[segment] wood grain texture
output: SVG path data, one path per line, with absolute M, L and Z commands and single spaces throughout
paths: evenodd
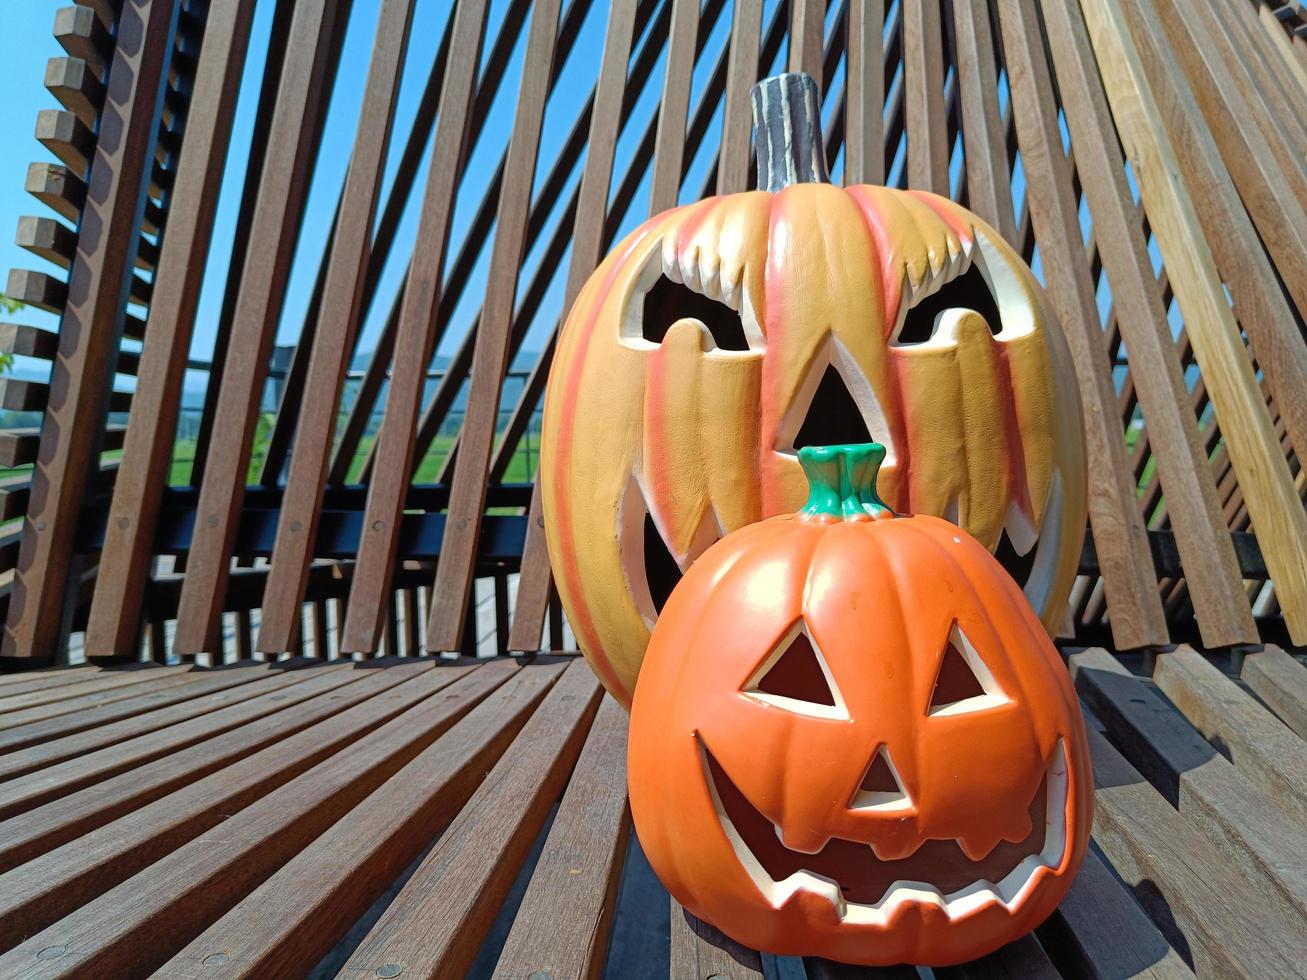
M 172 45 L 176 8 L 163 0 L 127 0 L 119 15 L 113 60 L 107 80 L 107 93 L 79 220 L 78 246 L 68 277 L 68 303 L 61 312 L 59 346 L 50 377 L 51 406 L 46 415 L 8 608 L 0 657 L 49 662 L 63 640 L 63 619 L 76 591 L 74 541 L 78 515 L 98 453 L 116 349 L 121 335 L 127 285 L 135 243 L 138 239 L 169 49 Z
M 1264 703 L 1268 705 L 1284 723 L 1302 738 L 1307 740 L 1307 667 L 1278 647 L 1268 645 L 1264 650 L 1246 655 L 1243 660 L 1240 677 Z
M 626 783 L 626 712 L 609 696 L 605 697 L 594 721 L 497 964 L 494 976 L 524 980 L 541 970 L 553 977 L 597 978 L 603 975 L 603 962 L 613 924 L 614 907 L 630 830 Z M 553 912 L 562 907 L 569 911 L 561 920 Z
M 583 661 L 573 662 L 462 811 L 379 918 L 343 968 L 345 973 L 369 974 L 391 964 L 415 975 L 456 978 L 464 975 L 493 921 L 495 912 L 570 773 L 599 702 L 601 687 Z
M 256 421 L 275 330 L 283 302 L 295 242 L 309 184 L 310 166 L 327 101 L 323 96 L 340 0 L 325 0 L 320 4 L 297 4 L 262 167 L 251 229 L 236 301 L 220 391 L 212 410 L 214 439 L 207 456 L 174 637 L 174 652 L 183 656 L 219 650 L 219 628 Z
M 1052 0 L 1043 10 L 1076 165 L 1093 220 L 1093 230 L 1103 268 L 1112 290 L 1116 321 L 1129 350 L 1130 371 L 1148 430 L 1148 440 L 1166 499 L 1204 641 L 1211 646 L 1255 641 L 1257 633 L 1218 500 L 1212 474 L 1193 414 L 1187 410 L 1188 391 L 1139 221 L 1138 210 L 1125 178 L 1124 160 L 1115 142 L 1100 138 L 1113 124 L 1078 3 L 1073 0 Z
M 1227 752 L 1237 768 L 1292 813 L 1303 827 L 1307 827 L 1307 744 L 1285 725 L 1191 647 L 1181 644 L 1171 653 L 1158 657 L 1153 676 L 1156 684 L 1207 739 L 1217 743 Z
M 243 71 L 254 8 L 253 0 L 241 0 L 215 9 L 207 24 L 195 81 L 196 94 L 187 112 L 187 129 L 169 202 L 168 234 L 161 248 L 149 318 L 149 338 L 144 347 L 123 452 L 123 462 L 110 505 L 101 563 L 85 639 L 88 656 L 123 656 L 135 650 L 141 603 L 145 594 L 162 491 L 167 482 L 201 282 L 206 265 L 239 85 Z
M 944 100 L 944 42 L 941 25 L 939 4 L 934 0 L 903 0 L 903 53 L 907 141 L 907 186 L 949 196 L 949 179 L 948 166 L 951 147 L 948 139 L 947 112 Z
M 658 214 L 676 205 L 682 177 L 686 126 L 696 54 L 696 42 L 699 31 L 700 0 L 673 0 L 671 25 L 667 46 L 667 59 L 659 111 L 650 196 L 650 214 Z
M 408 764 L 180 952 L 162 970 L 172 977 L 238 977 L 267 971 L 280 977 L 308 973 L 434 837 L 448 825 L 497 761 L 562 670 L 562 665 L 553 665 L 519 671 Z M 293 917 L 268 917 L 268 908 L 296 908 Z
M 1226 225 L 1205 238 L 1200 213 L 1210 217 L 1216 209 L 1214 198 L 1203 192 L 1201 213 L 1182 178 L 1176 145 L 1191 153 L 1197 145 L 1178 132 L 1173 113 L 1162 113 L 1132 38 L 1121 0 L 1084 0 L 1082 5 L 1112 111 L 1164 261 L 1231 458 L 1292 636 L 1307 639 L 1307 520 L 1239 334 L 1239 328 L 1225 295 L 1209 243 L 1225 245 L 1237 237 L 1237 229 Z M 1251 342 L 1268 358 L 1262 363 L 1270 380 L 1278 349 L 1296 343 L 1283 335 L 1286 322 L 1257 324 L 1245 319 Z M 1143 17 L 1133 0 L 1124 3 Z M 1177 133 L 1174 143 L 1166 123 Z
M 14 694 L 0 701 L 0 730 L 33 720 L 81 710 L 94 705 L 130 697 L 141 692 L 129 689 L 147 685 L 140 690 L 152 690 L 185 674 L 187 669 L 179 666 L 107 670 L 75 683 Z
M 825 24 L 827 8 L 826 0 L 791 0 L 789 46 L 786 71 L 806 73 L 815 81 L 819 92 L 824 92 L 823 61 Z
M 1039 25 L 1038 10 L 1032 0 L 1000 0 L 998 7 L 1017 130 L 1027 188 L 1027 204 L 1036 231 L 1049 299 L 1064 329 L 1080 381 L 1089 469 L 1094 475 L 1088 494 L 1089 516 L 1108 599 L 1114 640 L 1121 649 L 1168 643 L 1168 629 L 1158 592 L 1146 531 L 1135 504 L 1135 489 L 1115 408 L 1116 396 L 1075 203 L 1071 196 L 1073 171 L 1063 149 Z
M 154 971 L 235 903 L 406 764 L 502 682 L 514 668 L 509 664 L 472 671 L 431 703 L 420 703 L 395 717 L 347 751 L 331 757 L 230 816 L 216 830 L 193 839 L 153 863 L 149 868 L 72 912 L 0 957 L 0 972 L 20 970 L 60 974 L 81 968 L 115 976 Z M 52 945 L 64 946 L 67 951 L 52 964 L 38 955 Z
M 760 956 L 757 952 L 742 946 L 727 937 L 714 927 L 689 913 L 674 899 L 670 899 L 671 943 L 671 977 L 682 980 L 760 980 L 764 975 Z
M 763 11 L 763 0 L 734 0 L 733 16 L 725 92 L 725 101 L 720 152 L 718 157 L 716 193 L 720 195 L 742 191 L 747 188 L 752 130 L 750 92 L 758 76 L 758 51 Z
M 885 179 L 884 144 L 884 53 L 883 36 L 885 16 L 885 0 L 851 0 L 849 7 L 846 95 L 846 111 L 845 184 L 883 184 Z

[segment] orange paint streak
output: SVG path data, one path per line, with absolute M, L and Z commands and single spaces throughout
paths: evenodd
M 850 195 L 858 205 L 864 216 L 879 258 L 882 293 L 884 300 L 884 338 L 887 342 L 897 320 L 903 282 L 903 273 L 895 269 L 890 261 L 895 252 L 888 221 L 862 187 L 855 186 L 847 189 Z
M 968 218 L 945 206 L 943 199 L 934 194 L 917 190 L 908 190 L 910 194 L 932 209 L 966 244 L 974 240 L 974 227 Z

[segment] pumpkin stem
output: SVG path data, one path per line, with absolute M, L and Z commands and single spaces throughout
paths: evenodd
M 819 447 L 804 447 L 798 451 L 799 461 L 809 482 L 810 491 L 808 499 L 799 512 L 799 517 L 825 521 L 831 519 L 858 522 L 896 516 L 879 496 L 876 489 L 877 474 L 886 454 L 885 447 L 877 442 Z
M 811 77 L 804 73 L 785 73 L 759 81 L 752 89 L 753 134 L 756 150 L 757 188 L 773 193 L 796 183 L 829 183 L 821 126 L 820 105 L 817 86 Z

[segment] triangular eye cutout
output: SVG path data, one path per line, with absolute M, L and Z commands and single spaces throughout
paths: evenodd
M 953 715 L 988 709 L 1006 703 L 1008 699 L 968 638 L 955 623 L 952 628 L 940 664 L 927 713 L 931 716 Z
M 827 718 L 848 718 L 847 711 L 825 658 L 800 623 L 777 647 L 745 685 L 744 693 L 753 698 L 794 712 Z
M 883 745 L 873 758 L 863 779 L 850 804 L 851 809 L 882 811 L 904 809 L 910 806 L 911 802 L 892 762 L 887 748 Z

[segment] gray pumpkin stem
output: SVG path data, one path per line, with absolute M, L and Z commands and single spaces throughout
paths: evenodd
M 759 81 L 752 89 L 753 134 L 756 151 L 758 189 L 774 193 L 796 183 L 829 183 L 822 132 L 818 89 L 812 78 L 804 73 L 785 73 Z

